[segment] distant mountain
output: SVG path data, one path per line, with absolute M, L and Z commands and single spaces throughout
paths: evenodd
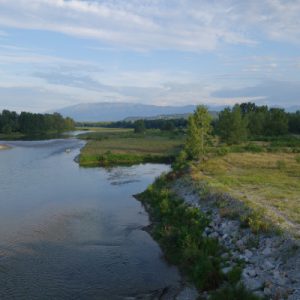
M 102 102 L 98 103 L 80 104 L 63 108 L 55 111 L 66 117 L 67 115 L 75 120 L 83 122 L 111 121 L 130 120 L 135 120 L 143 118 L 146 119 L 158 119 L 162 118 L 164 119 L 180 117 L 186 117 L 195 110 L 196 105 L 178 106 L 165 106 L 149 105 L 134 103 L 123 103 Z M 224 109 L 227 106 L 208 106 L 209 109 L 214 117 L 216 117 L 218 112 Z M 300 110 L 300 106 L 286 107 L 286 112 L 293 112 Z
M 101 103 L 80 104 L 68 107 L 63 108 L 55 111 L 65 116 L 68 116 L 72 118 L 77 121 L 88 121 L 92 122 L 103 121 L 116 121 L 123 120 L 127 118 L 146 118 L 158 116 L 169 115 L 180 115 L 192 113 L 195 109 L 196 105 L 178 106 L 164 106 L 148 105 L 133 103 L 115 103 L 103 102 Z
M 134 117 L 128 117 L 123 120 L 124 121 L 129 122 L 133 122 L 141 119 L 141 118 L 145 120 L 166 120 L 179 119 L 184 118 L 182 119 L 187 119 L 191 113 L 185 113 L 183 114 L 175 114 L 159 115 L 147 117 L 142 117 L 138 116 Z

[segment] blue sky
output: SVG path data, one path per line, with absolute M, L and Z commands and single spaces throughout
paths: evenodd
M 300 1 L 278 0 L 221 0 L 82 0 L 0 0 L 0 109 L 8 108 L 16 110 L 45 111 L 79 103 L 106 102 L 131 102 L 164 105 L 184 105 L 188 104 L 227 105 L 247 100 L 262 104 L 287 106 L 300 105 Z

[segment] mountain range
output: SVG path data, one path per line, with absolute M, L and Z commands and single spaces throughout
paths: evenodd
M 56 110 L 54 111 L 61 114 L 65 117 L 67 116 L 72 118 L 76 121 L 83 122 L 97 122 L 116 121 L 125 120 L 123 119 L 132 120 L 142 118 L 167 118 L 171 115 L 177 116 L 186 115 L 192 113 L 195 109 L 196 105 L 176 106 L 166 106 L 150 105 L 134 103 L 121 103 L 103 102 L 97 103 L 79 104 L 71 106 Z M 213 107 L 213 110 L 217 111 L 223 109 L 223 107 Z
M 163 106 L 134 103 L 124 103 L 102 102 L 97 103 L 79 104 L 56 110 L 55 111 L 61 114 L 65 117 L 70 117 L 79 122 L 95 122 L 118 121 L 126 119 L 129 120 L 134 120 L 142 118 L 172 118 L 180 116 L 185 116 L 195 111 L 196 105 L 176 106 Z M 209 106 L 209 111 L 218 112 L 225 108 L 227 106 Z M 287 107 L 285 111 L 292 112 L 300 109 L 300 106 Z

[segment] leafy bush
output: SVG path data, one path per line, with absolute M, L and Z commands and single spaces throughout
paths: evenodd
M 226 276 L 227 278 L 229 283 L 233 284 L 237 284 L 239 281 L 241 277 L 242 272 L 242 268 L 239 266 L 235 266 L 230 272 L 229 271 L 227 275 Z
M 224 156 L 229 153 L 229 150 L 231 150 L 227 147 L 219 147 L 218 149 L 217 147 L 216 154 L 219 156 Z
M 186 168 L 188 162 L 187 161 L 188 157 L 186 151 L 182 150 L 178 155 L 176 158 L 175 162 L 172 165 L 172 169 L 175 171 L 180 171 Z
M 264 151 L 264 148 L 262 146 L 252 143 L 250 143 L 245 146 L 245 150 L 250 152 L 259 153 Z

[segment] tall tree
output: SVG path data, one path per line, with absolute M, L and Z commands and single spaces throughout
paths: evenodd
M 242 142 L 246 140 L 247 136 L 247 119 L 244 117 L 242 115 L 241 109 L 239 105 L 235 105 L 232 109 L 226 108 L 219 114 L 218 125 L 218 132 L 222 141 L 228 144 L 237 144 Z
M 211 127 L 212 118 L 205 106 L 198 106 L 195 111 L 194 114 L 189 117 L 188 122 L 187 133 L 187 137 L 186 141 L 185 148 L 187 154 L 190 159 L 199 160 L 204 156 L 207 151 L 207 147 L 211 139 L 212 125 Z
M 135 120 L 134 127 L 134 132 L 137 133 L 144 133 L 146 129 L 144 120 L 137 120 L 136 122 Z
M 277 135 L 283 135 L 288 133 L 288 129 L 289 127 L 288 122 L 289 122 L 287 113 L 283 109 L 277 108 L 271 108 L 268 113 L 266 123 L 265 134 L 274 136 Z

